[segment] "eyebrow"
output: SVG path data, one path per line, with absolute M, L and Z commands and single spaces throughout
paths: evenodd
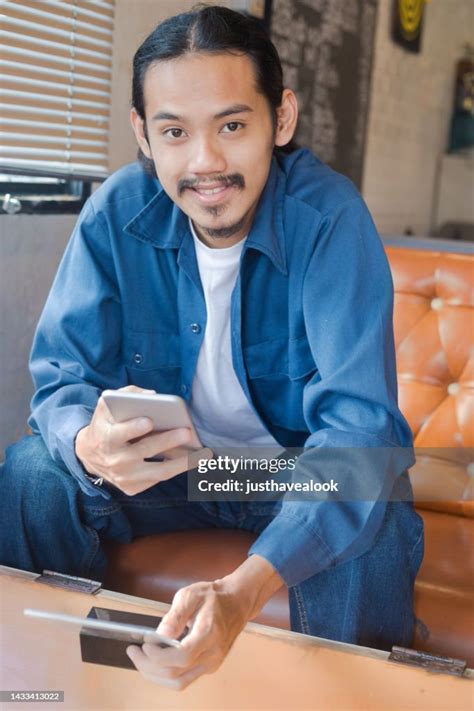
M 243 104 L 235 104 L 214 115 L 213 119 L 219 119 L 235 114 L 249 112 L 253 112 L 253 110 L 250 106 Z M 156 113 L 152 118 L 153 121 L 166 120 L 183 121 L 183 117 L 173 113 L 165 111 L 161 111 Z

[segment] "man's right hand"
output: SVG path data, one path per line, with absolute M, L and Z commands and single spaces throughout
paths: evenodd
M 114 420 L 102 397 L 100 397 L 90 424 L 79 431 L 75 441 L 76 455 L 88 472 L 103 478 L 131 497 L 160 482 L 189 470 L 189 457 L 178 448 L 188 445 L 191 440 L 191 433 L 189 429 L 183 428 L 152 434 L 153 426 L 150 418 L 138 418 L 119 423 Z M 166 452 L 167 459 L 162 462 L 148 462 L 144 460 Z M 155 392 L 132 386 L 126 386 L 122 391 L 147 393 Z M 203 456 L 210 456 L 209 450 L 202 450 Z

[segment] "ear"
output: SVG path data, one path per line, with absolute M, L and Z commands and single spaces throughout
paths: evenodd
M 140 148 L 147 158 L 152 159 L 152 156 L 147 138 L 145 134 L 145 129 L 144 122 L 138 114 L 135 108 L 132 108 L 130 114 L 130 119 L 134 133 L 137 141 Z
M 298 111 L 297 98 L 293 91 L 289 89 L 284 89 L 282 96 L 282 101 L 280 106 L 277 110 L 277 123 L 275 135 L 275 146 L 284 146 L 291 140 L 295 132 L 298 118 Z

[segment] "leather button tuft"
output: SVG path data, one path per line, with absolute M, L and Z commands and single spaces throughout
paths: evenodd
M 201 326 L 197 323 L 192 323 L 190 326 L 191 331 L 196 334 L 200 333 L 201 329 Z
M 438 297 L 434 298 L 431 302 L 431 308 L 434 310 L 441 310 L 444 304 L 443 299 L 442 299 Z
M 454 382 L 449 384 L 447 390 L 449 395 L 454 396 L 458 394 L 460 389 L 460 387 L 459 383 Z
M 140 353 L 135 353 L 133 360 L 138 365 L 142 363 L 143 361 L 143 355 Z

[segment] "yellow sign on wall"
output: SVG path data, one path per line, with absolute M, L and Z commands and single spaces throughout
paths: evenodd
M 425 0 L 394 0 L 393 25 L 392 35 L 394 40 L 408 50 L 414 52 L 419 52 L 421 45 L 421 34 L 425 2 Z
M 414 39 L 419 35 L 421 28 L 421 23 L 423 14 L 424 0 L 398 0 L 398 7 L 400 24 L 401 30 L 405 38 L 410 41 Z

